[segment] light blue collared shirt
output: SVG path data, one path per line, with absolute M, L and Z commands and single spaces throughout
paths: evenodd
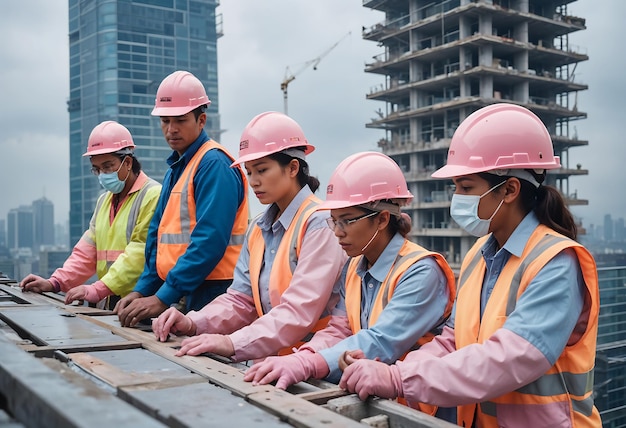
M 550 363 L 554 364 L 563 351 L 581 313 L 586 289 L 578 259 L 573 249 L 566 249 L 557 255 L 540 270 L 517 301 L 515 309 L 510 315 L 503 326 L 531 343 L 543 353 Z M 521 257 L 525 246 L 539 223 L 535 214 L 531 211 L 520 223 L 500 250 L 496 239 L 491 235 L 481 250 L 487 266 L 481 294 L 481 317 L 500 273 L 511 256 Z M 447 325 L 454 327 L 455 304 L 453 315 Z
M 261 230 L 265 245 L 265 249 L 259 278 L 260 298 L 264 313 L 268 313 L 272 307 L 270 302 L 269 289 L 271 271 L 277 251 L 286 231 L 290 225 L 303 202 L 313 193 L 307 184 L 298 193 L 276 221 L 274 219 L 280 208 L 275 204 L 270 205 L 266 210 L 255 222 Z M 252 296 L 249 267 L 250 258 L 247 233 L 235 268 L 233 282 L 230 288 L 239 292 Z M 326 219 L 329 215 L 327 211 L 319 211 L 312 214 L 307 224 L 307 232 L 324 228 L 328 228 Z M 290 260 L 291 267 L 295 271 L 296 264 L 294 260 Z
M 361 329 L 357 334 L 350 336 L 333 346 L 319 351 L 328 364 L 330 371 L 327 380 L 337 382 L 341 375 L 338 365 L 338 360 L 343 351 L 361 349 L 370 360 L 377 357 L 383 362 L 392 363 L 413 347 L 420 337 L 443 322 L 442 316 L 448 301 L 448 291 L 446 275 L 432 257 L 425 257 L 409 267 L 399 280 L 392 297 L 388 304 L 383 310 L 374 325 L 369 326 L 369 319 L 374 301 L 382 283 L 393 266 L 396 257 L 404 242 L 402 235 L 396 234 L 371 268 L 367 270 L 366 260 L 364 258 L 357 268 L 357 273 L 361 279 Z M 340 299 L 332 314 L 346 317 L 345 288 L 346 270 L 345 267 L 340 278 Z

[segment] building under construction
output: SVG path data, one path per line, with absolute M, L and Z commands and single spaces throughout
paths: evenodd
M 585 19 L 568 14 L 568 6 L 575 0 L 363 0 L 363 6 L 384 12 L 386 20 L 363 30 L 363 38 L 378 43 L 382 52 L 366 65 L 366 71 L 385 76 L 384 83 L 368 93 L 368 99 L 384 101 L 386 107 L 367 127 L 385 130 L 385 136 L 378 145 L 403 168 L 410 191 L 416 196 L 408 209 L 413 221 L 412 239 L 421 245 L 444 254 L 454 268 L 458 268 L 463 257 L 476 239 L 451 222 L 449 207 L 453 191 L 448 180 L 431 179 L 431 174 L 445 163 L 451 138 L 459 123 L 475 110 L 495 102 L 509 102 L 525 106 L 539 116 L 550 131 L 557 156 L 561 158 L 562 168 L 548 172 L 547 182 L 560 190 L 569 205 L 586 205 L 588 201 L 578 198 L 577 191 L 571 191 L 568 180 L 570 176 L 588 174 L 580 165 L 570 166 L 569 148 L 587 145 L 587 141 L 578 138 L 574 122 L 587 116 L 577 107 L 577 94 L 588 86 L 577 81 L 575 72 L 577 64 L 588 59 L 587 54 L 569 43 L 569 34 L 585 29 Z

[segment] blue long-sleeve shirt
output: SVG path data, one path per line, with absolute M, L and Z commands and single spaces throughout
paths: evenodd
M 396 234 L 371 268 L 367 270 L 365 258 L 357 268 L 357 273 L 361 280 L 361 321 L 362 329 L 357 333 L 344 339 L 330 348 L 320 350 L 330 369 L 327 379 L 334 382 L 338 381 L 341 374 L 338 365 L 339 356 L 346 350 L 361 349 L 369 359 L 377 357 L 382 361 L 388 363 L 394 362 L 410 349 L 422 336 L 442 322 L 449 295 L 446 276 L 432 256 L 424 258 L 408 267 L 399 280 L 392 297 L 379 316 L 374 325 L 369 325 L 369 319 L 376 295 L 391 268 L 404 241 L 402 235 Z M 345 284 L 346 272 L 345 268 L 339 280 L 341 282 L 340 299 L 332 315 L 346 316 L 345 299 Z
M 507 319 L 503 326 L 526 340 L 539 349 L 552 365 L 562 352 L 575 326 L 583 307 L 585 287 L 579 262 L 573 250 L 567 249 L 558 254 L 537 273 L 517 302 L 515 309 Z M 494 236 L 490 236 L 481 250 L 487 266 L 481 294 L 481 316 L 501 271 L 511 256 L 521 257 L 525 246 L 539 222 L 535 214 L 531 211 L 520 223 L 500 250 Z M 456 302 L 447 325 L 454 328 Z
M 196 209 L 196 225 L 191 234 L 190 242 L 186 251 L 179 259 L 163 281 L 157 273 L 156 262 L 158 228 L 172 190 L 188 163 L 201 146 L 210 139 L 203 129 L 198 137 L 180 157 L 175 150 L 167 160 L 169 168 L 165 175 L 159 200 L 149 228 L 146 244 L 146 261 L 144 270 L 133 290 L 145 296 L 155 295 L 168 306 L 178 301 L 184 296 L 192 298 L 191 293 L 203 284 L 205 279 L 222 258 L 229 241 L 237 211 L 245 195 L 245 185 L 239 172 L 230 166 L 232 162 L 230 158 L 220 150 L 209 150 L 200 162 L 193 180 Z M 199 306 L 193 302 L 188 302 L 189 307 Z

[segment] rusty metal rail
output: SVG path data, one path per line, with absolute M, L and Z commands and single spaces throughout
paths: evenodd
M 162 343 L 155 340 L 152 332 L 122 327 L 111 312 L 83 306 L 67 306 L 54 294 L 23 293 L 13 284 L 0 284 L 0 427 L 163 427 L 231 426 L 242 427 L 349 427 L 353 426 L 446 428 L 452 425 L 389 400 L 371 399 L 364 402 L 354 395 L 348 395 L 336 385 L 322 381 L 301 382 L 285 391 L 276 389 L 272 385 L 255 386 L 243 381 L 243 373 L 248 367 L 216 356 L 174 356 L 182 338 Z

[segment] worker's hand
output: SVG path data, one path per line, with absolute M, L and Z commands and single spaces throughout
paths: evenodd
M 68 291 L 65 296 L 65 304 L 70 305 L 73 301 L 80 300 L 78 301 L 86 300 L 91 301 L 86 298 L 87 291 L 86 289 L 87 285 L 80 285 L 73 288 Z M 97 292 L 96 295 L 97 297 Z
M 270 383 L 277 380 L 276 387 L 284 390 L 289 386 L 308 379 L 312 377 L 317 378 L 324 377 L 329 371 L 328 366 L 322 356 L 309 350 L 304 350 L 295 353 L 283 356 L 271 356 L 260 362 L 253 365 L 244 375 L 244 381 L 252 382 L 255 385 L 262 385 Z M 322 364 L 326 367 L 325 374 L 316 377 L 316 366 Z
M 143 297 L 140 293 L 136 292 L 133 291 L 126 296 L 120 299 L 115 306 L 113 310 L 114 314 L 118 314 L 124 310 L 128 305 L 136 299 Z
M 377 361 L 365 359 L 359 359 L 346 367 L 338 385 L 349 392 L 358 394 L 361 400 L 366 400 L 368 396 L 378 396 L 384 398 L 395 398 L 402 395 L 402 386 L 400 377 L 395 365 L 390 366 L 384 363 Z
M 69 305 L 70 304 L 75 301 L 87 301 L 91 303 L 96 303 L 103 299 L 98 293 L 95 286 L 91 285 L 84 284 L 73 288 L 68 291 L 65 296 L 65 304 Z
M 124 327 L 133 327 L 140 321 L 149 318 L 158 316 L 167 309 L 167 306 L 157 297 L 155 295 L 146 297 L 137 297 L 138 293 L 132 292 L 135 296 L 123 303 L 124 299 L 120 300 L 114 309 L 114 312 L 118 314 L 120 324 Z M 130 296 L 129 294 L 126 298 Z
M 364 352 L 360 349 L 358 350 L 348 351 L 344 351 L 339 358 L 338 364 L 340 371 L 344 371 L 347 366 L 351 364 L 357 360 L 366 358 Z M 375 361 L 379 361 L 379 358 L 376 358 Z
M 231 340 L 228 336 L 217 334 L 202 334 L 200 335 L 191 337 L 183 340 L 181 344 L 181 347 L 175 355 L 178 356 L 189 355 L 194 356 L 209 352 L 226 357 L 230 357 L 235 354 L 234 347 Z
M 157 318 L 152 321 L 152 329 L 155 334 L 157 340 L 163 342 L 167 341 L 170 332 L 176 335 L 195 335 L 196 327 L 193 321 L 175 308 L 170 307 Z
M 54 288 L 51 282 L 37 275 L 30 274 L 21 281 L 19 285 L 22 289 L 24 291 L 40 293 L 47 292 L 55 292 Z

